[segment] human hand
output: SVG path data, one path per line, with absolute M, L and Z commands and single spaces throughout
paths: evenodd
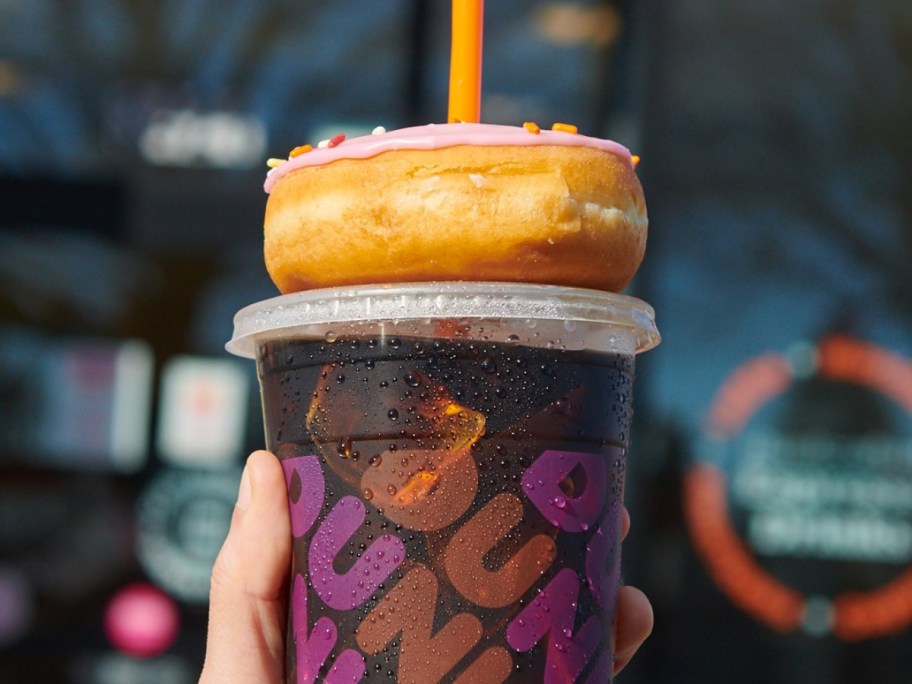
M 618 597 L 617 612 L 614 630 L 614 674 L 618 673 L 627 665 L 638 650 L 652 632 L 654 621 L 652 606 L 645 594 L 635 587 L 625 585 L 620 588 Z M 629 532 L 631 523 L 628 510 L 624 507 L 621 525 L 621 540 L 625 539 Z
M 285 629 L 287 622 L 287 583 L 291 558 L 291 533 L 284 472 L 277 458 L 266 451 L 257 451 L 250 456 L 244 471 L 228 535 L 213 567 L 210 595 L 209 627 L 206 656 L 199 684 L 281 684 L 284 680 Z M 651 605 L 645 595 L 637 589 L 625 585 L 620 590 L 614 636 L 616 673 L 626 666 L 652 630 L 653 616 Z M 622 538 L 626 536 L 631 524 L 626 509 L 622 521 Z
M 206 654 L 200 684 L 279 684 L 284 682 L 285 629 L 287 622 L 287 583 L 291 561 L 291 530 L 284 472 L 277 458 L 268 452 L 258 451 L 250 455 L 243 473 L 228 535 L 213 565 L 210 589 L 209 623 Z

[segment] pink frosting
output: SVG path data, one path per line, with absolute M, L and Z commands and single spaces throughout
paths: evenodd
M 537 135 L 521 127 L 489 124 L 458 123 L 454 124 L 432 124 L 395 130 L 379 134 L 356 137 L 344 141 L 336 147 L 317 149 L 288 160 L 269 172 L 263 187 L 268 194 L 280 178 L 296 169 L 308 166 L 321 166 L 340 159 L 366 159 L 388 151 L 405 149 L 430 150 L 461 145 L 492 146 L 518 146 L 551 145 L 589 147 L 602 150 L 630 161 L 631 155 L 627 148 L 613 141 L 566 132 L 542 129 Z

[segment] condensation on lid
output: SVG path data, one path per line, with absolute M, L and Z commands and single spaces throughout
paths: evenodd
M 531 284 L 469 282 L 436 282 L 426 283 L 354 286 L 305 291 L 276 297 L 247 306 L 235 315 L 233 338 L 225 345 L 228 352 L 255 359 L 257 341 L 298 333 L 309 334 L 347 324 L 361 324 L 369 321 L 402 322 L 409 321 L 474 320 L 538 322 L 562 322 L 568 332 L 577 324 L 593 327 L 616 327 L 632 333 L 633 351 L 642 352 L 655 347 L 660 341 L 652 306 L 634 297 L 595 290 Z

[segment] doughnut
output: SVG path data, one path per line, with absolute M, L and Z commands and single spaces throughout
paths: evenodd
M 635 275 L 645 252 L 648 222 L 644 196 L 630 152 L 619 143 L 578 134 L 571 126 L 555 126 L 556 130 L 486 124 L 455 123 L 426 125 L 348 139 L 341 135 L 315 149 L 297 148 L 267 174 L 264 249 L 267 270 L 281 293 L 344 285 L 463 280 L 536 283 L 620 292 Z

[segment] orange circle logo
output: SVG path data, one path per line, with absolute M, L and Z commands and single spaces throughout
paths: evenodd
M 737 532 L 729 510 L 727 477 L 720 467 L 704 462 L 691 468 L 684 479 L 684 515 L 694 546 L 717 585 L 737 607 L 777 631 L 789 632 L 802 628 L 813 634 L 831 634 L 842 640 L 857 641 L 890 635 L 912 624 L 912 568 L 908 568 L 888 583 L 868 591 L 844 591 L 832 597 L 808 596 L 766 571 L 757 560 L 750 546 Z M 751 420 L 762 408 L 791 388 L 800 376 L 786 354 L 770 353 L 753 358 L 736 369 L 721 386 L 709 411 L 706 433 L 711 440 L 725 443 L 740 435 Z M 841 335 L 827 338 L 815 349 L 813 370 L 817 377 L 826 381 L 848 383 L 866 388 L 894 401 L 908 413 L 912 415 L 912 362 L 880 347 Z M 908 535 L 897 537 L 908 542 Z

